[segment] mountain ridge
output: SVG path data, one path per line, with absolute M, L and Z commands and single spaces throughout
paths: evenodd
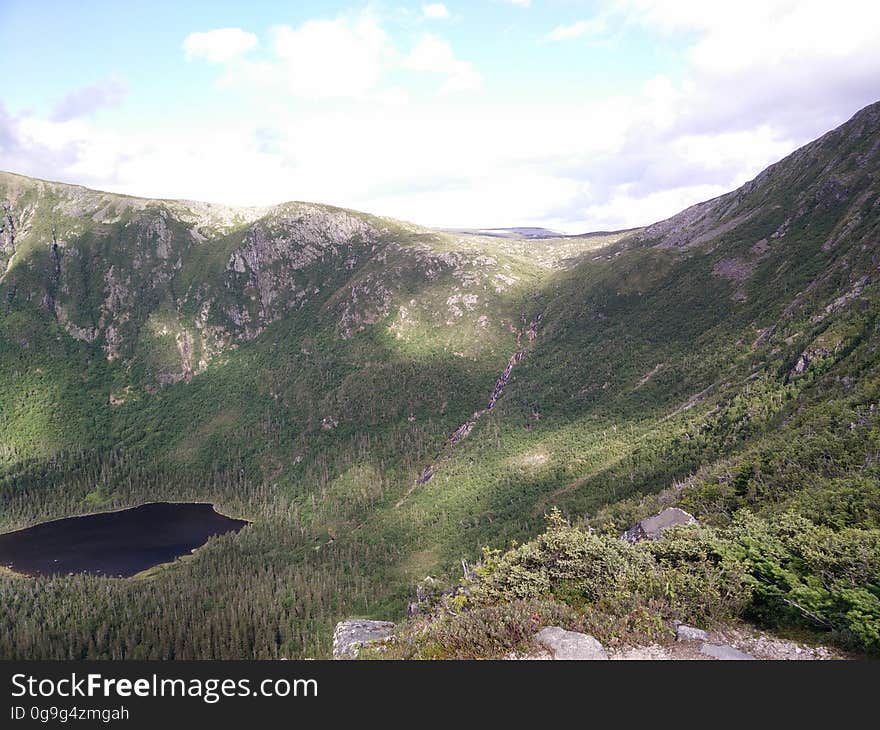
M 32 584 L 0 576 L 0 594 L 16 610 L 0 620 L 2 656 L 280 657 L 326 655 L 332 622 L 345 615 L 401 616 L 415 582 L 427 574 L 451 577 L 462 558 L 472 562 L 482 546 L 540 539 L 544 513 L 556 505 L 579 526 L 614 533 L 667 506 L 680 506 L 720 533 L 733 553 L 742 534 L 777 540 L 765 526 L 789 514 L 817 525 L 823 540 L 861 539 L 880 528 L 877 445 L 880 392 L 876 347 L 880 307 L 880 105 L 875 104 L 738 189 L 643 229 L 589 237 L 523 240 L 449 233 L 320 205 L 287 203 L 252 221 L 199 214 L 148 200 L 136 210 L 84 192 L 18 186 L 12 203 L 7 178 L 0 174 L 0 200 L 6 201 L 0 251 L 0 525 L 7 530 L 48 518 L 160 499 L 208 500 L 254 524 L 203 549 L 198 560 L 169 566 L 133 588 L 94 577 L 60 577 Z M 429 482 L 412 485 L 450 437 L 490 400 L 504 372 L 503 393 L 449 452 Z M 516 335 L 540 315 L 542 324 L 522 349 Z M 138 636 L 128 636 L 121 615 L 138 616 Z M 872 594 L 872 578 L 855 571 L 857 589 Z M 55 626 L 71 638 L 55 644 L 43 626 Z M 860 593 L 860 609 L 871 615 L 872 599 Z M 772 614 L 800 626 L 798 616 Z M 834 617 L 842 632 L 858 630 Z

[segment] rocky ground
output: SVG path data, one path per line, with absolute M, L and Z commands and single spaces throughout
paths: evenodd
M 535 635 L 536 650 L 527 653 L 511 654 L 505 658 L 511 660 L 784 660 L 828 660 L 849 658 L 837 648 L 820 645 L 813 646 L 792 640 L 776 637 L 745 625 L 712 631 L 706 631 L 682 624 L 677 627 L 677 640 L 669 644 L 607 649 L 592 636 L 555 627 L 546 627 Z M 333 659 L 356 659 L 362 646 L 385 640 L 393 633 L 394 623 L 356 619 L 338 623 L 334 635 Z
M 776 637 L 746 626 L 734 627 L 708 632 L 681 624 L 677 632 L 677 640 L 670 644 L 620 648 L 604 650 L 592 637 L 558 629 L 545 629 L 535 637 L 541 649 L 533 653 L 509 657 L 510 659 L 533 660 L 576 659 L 643 660 L 826 660 L 847 658 L 840 650 L 825 646 L 812 646 L 796 641 Z

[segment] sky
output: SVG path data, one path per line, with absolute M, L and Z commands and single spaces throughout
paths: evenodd
M 439 227 L 542 226 L 569 233 L 627 228 L 661 220 L 694 203 L 734 189 L 783 156 L 834 127 L 880 97 L 880 4 L 872 0 L 743 0 L 721 3 L 692 0 L 487 0 L 337 2 L 89 1 L 0 0 L 0 170 L 148 197 L 185 198 L 240 205 L 266 205 L 292 200 L 328 203 Z

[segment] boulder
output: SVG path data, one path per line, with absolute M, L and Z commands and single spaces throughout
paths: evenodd
M 656 540 L 660 538 L 664 530 L 679 525 L 696 523 L 695 517 L 680 508 L 673 507 L 665 509 L 657 514 L 642 520 L 631 527 L 623 534 L 622 539 L 633 544 L 645 539 Z
M 707 632 L 703 630 L 683 624 L 680 624 L 676 629 L 676 637 L 678 641 L 694 641 L 707 642 L 709 638 Z
M 718 660 L 755 660 L 753 656 L 743 652 L 729 645 L 716 645 L 704 643 L 700 648 L 700 653 Z
M 535 635 L 535 641 L 550 653 L 553 660 L 607 660 L 608 656 L 600 642 L 590 635 L 565 630 L 559 627 L 548 627 L 543 629 Z
M 358 619 L 339 622 L 334 630 L 333 645 L 333 659 L 353 659 L 357 658 L 360 648 L 368 643 L 385 639 L 389 637 L 396 625 L 390 622 Z

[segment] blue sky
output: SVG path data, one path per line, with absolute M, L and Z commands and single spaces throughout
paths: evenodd
M 0 1 L 0 74 L 0 169 L 135 194 L 260 205 L 295 199 L 334 203 L 431 225 L 466 226 L 547 225 L 567 232 L 645 224 L 741 184 L 770 163 L 880 98 L 880 13 L 873 2 L 843 0 L 834 4 L 785 0 L 738 3 L 736 8 L 689 0 L 472 0 L 468 2 L 78 2 Z

